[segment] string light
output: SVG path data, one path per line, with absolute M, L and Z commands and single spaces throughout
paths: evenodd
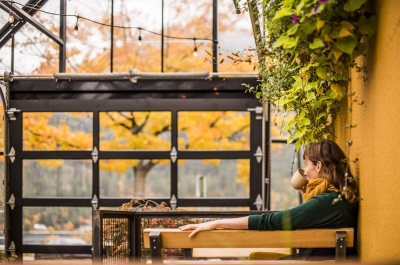
M 141 29 L 151 34 L 159 36 L 163 36 L 164 38 L 184 40 L 189 40 L 193 39 L 194 41 L 199 40 L 210 41 L 214 43 L 212 44 L 217 44 L 218 42 L 217 40 L 206 38 L 199 38 L 181 37 L 171 36 L 165 35 L 139 27 L 129 26 L 124 26 L 112 25 L 100 22 L 84 17 L 79 16 L 79 15 L 60 14 L 49 12 L 36 7 L 36 6 L 28 4 L 23 4 L 16 2 L 13 3 L 15 4 L 25 6 L 30 8 L 47 14 L 59 16 L 64 16 L 68 17 L 68 16 L 77 18 L 77 20 L 76 24 L 74 28 L 74 33 L 76 36 L 79 32 L 78 31 L 78 20 L 80 19 L 84 19 L 96 24 L 104 26 L 117 28 L 124 29 L 139 29 L 138 45 L 140 46 L 142 41 L 141 33 Z M 10 12 L 9 21 L 10 23 L 14 22 L 15 19 L 13 11 Z M 197 48 L 196 45 L 196 41 L 193 53 L 194 56 L 198 56 Z
M 12 24 L 15 20 L 14 13 L 15 12 L 10 11 L 9 15 L 8 22 Z
M 196 44 L 196 38 L 192 39 L 194 40 L 194 49 L 193 54 L 196 58 L 198 55 L 197 47 Z
M 139 34 L 138 41 L 138 45 L 141 46 L 142 42 L 141 32 L 141 28 L 139 28 Z
M 78 33 L 78 25 L 79 15 L 78 13 L 76 24 L 74 28 L 74 35 L 76 35 L 77 37 Z

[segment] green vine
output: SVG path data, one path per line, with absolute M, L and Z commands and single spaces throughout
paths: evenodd
M 295 117 L 283 125 L 283 130 L 289 132 L 288 144 L 296 141 L 296 150 L 302 145 L 332 137 L 332 126 L 341 106 L 341 99 L 347 96 L 347 85 L 350 80 L 350 69 L 355 68 L 359 73 L 367 70 L 358 66 L 355 60 L 359 55 L 364 55 L 367 45 L 367 38 L 375 33 L 377 26 L 377 18 L 362 9 L 367 0 L 249 0 L 253 5 L 262 6 L 263 28 L 264 35 L 255 36 L 262 44 L 258 51 L 263 55 L 260 59 L 259 68 L 261 79 L 260 85 L 253 87 L 247 86 L 247 91 L 253 93 L 262 101 L 267 101 L 279 109 L 288 112 L 296 112 Z

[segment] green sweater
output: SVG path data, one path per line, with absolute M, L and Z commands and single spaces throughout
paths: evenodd
M 358 203 L 349 204 L 344 200 L 340 200 L 334 203 L 333 200 L 338 197 L 339 193 L 333 192 L 325 192 L 296 207 L 284 211 L 257 215 L 250 215 L 248 221 L 248 228 L 252 230 L 287 230 L 313 228 L 336 228 L 353 227 L 356 233 L 358 210 Z M 312 253 L 322 252 L 334 254 L 334 249 L 315 249 Z M 354 254 L 354 250 L 349 249 L 349 254 Z

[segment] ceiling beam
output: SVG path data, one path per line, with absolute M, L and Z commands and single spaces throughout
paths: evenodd
M 14 24 L 11 24 L 7 22 L 0 30 L 0 49 L 9 41 L 12 35 L 19 31 L 26 22 L 25 20 L 21 20 L 14 22 Z M 30 0 L 21 8 L 31 16 L 35 15 L 40 9 L 42 6 L 48 2 L 48 0 Z M 10 10 L 10 9 L 2 4 L 5 2 L 0 3 L 0 8 L 7 12 L 7 14 Z M 33 8 L 30 7 L 35 7 Z
M 54 41 L 59 45 L 64 45 L 64 44 L 63 40 L 47 29 L 41 24 L 34 19 L 26 12 L 14 4 L 5 1 L 5 5 L 14 12 L 20 17 L 28 22 L 37 29 L 48 37 Z

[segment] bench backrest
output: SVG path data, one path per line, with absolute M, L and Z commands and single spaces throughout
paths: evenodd
M 150 233 L 160 233 L 162 238 L 161 243 L 161 248 L 186 248 L 190 249 L 197 248 L 335 248 L 337 245 L 337 232 L 344 232 L 346 236 L 346 247 L 352 247 L 354 243 L 354 232 L 353 228 L 341 228 L 339 229 L 311 229 L 284 231 L 268 231 L 246 230 L 235 230 L 219 229 L 211 231 L 204 231 L 199 233 L 192 238 L 188 237 L 191 231 L 181 231 L 178 229 L 144 229 L 144 244 L 145 248 L 150 248 Z

